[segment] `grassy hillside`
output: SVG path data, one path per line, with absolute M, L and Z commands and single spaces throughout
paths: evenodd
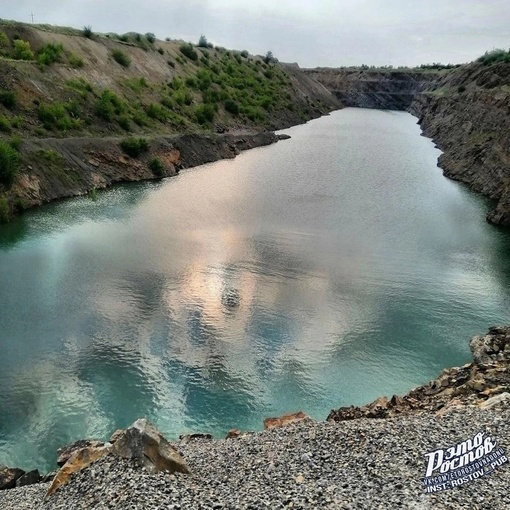
M 241 51 L 231 51 L 210 45 L 203 47 L 177 41 L 159 41 L 151 34 L 100 34 L 56 27 L 27 25 L 0 20 L 0 131 L 4 135 L 17 134 L 23 137 L 42 137 L 97 136 L 102 134 L 145 133 L 166 133 L 203 130 L 222 131 L 226 128 L 243 128 L 274 129 L 304 121 L 331 109 L 335 102 L 328 92 L 311 83 L 303 83 L 293 68 Z

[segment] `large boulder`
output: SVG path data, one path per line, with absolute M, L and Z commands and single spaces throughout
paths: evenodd
M 24 470 L 17 468 L 10 468 L 6 466 L 0 466 L 0 490 L 10 489 L 15 487 L 17 481 L 21 476 L 25 474 Z
M 36 484 L 40 482 L 41 480 L 41 476 L 38 470 L 39 469 L 36 469 L 26 473 L 16 480 L 16 487 L 22 487 L 28 485 Z
M 66 484 L 69 480 L 72 474 L 81 470 L 89 466 L 106 455 L 111 452 L 111 445 L 104 446 L 90 446 L 74 451 L 63 467 L 58 471 L 52 482 L 47 494 L 49 495 L 56 491 L 60 487 Z
M 73 453 L 84 448 L 97 448 L 103 446 L 105 442 L 91 439 L 85 439 L 76 441 L 68 445 L 62 447 L 57 450 L 57 465 L 62 466 L 66 463 Z
M 117 437 L 115 442 L 112 447 L 113 453 L 124 458 L 136 459 L 152 474 L 162 471 L 190 473 L 190 470 L 179 453 L 147 419 L 139 419 L 132 425 Z

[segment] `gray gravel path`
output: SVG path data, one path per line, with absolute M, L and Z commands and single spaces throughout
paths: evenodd
M 426 494 L 422 482 L 426 465 L 425 453 L 471 438 L 480 430 L 486 431 L 510 454 L 510 409 L 506 406 L 483 411 L 471 407 L 452 411 L 439 420 L 432 415 L 412 416 L 380 420 L 361 419 L 348 422 L 332 423 L 310 421 L 237 439 L 216 441 L 198 440 L 179 447 L 193 472 L 192 476 L 163 474 L 150 475 L 130 462 L 106 457 L 76 477 L 45 502 L 40 499 L 45 489 L 30 488 L 0 493 L 0 510 L 44 509 L 48 510 L 67 509 L 278 509 L 282 508 L 383 509 L 510 509 L 510 465 L 506 464 L 486 477 L 442 493 Z

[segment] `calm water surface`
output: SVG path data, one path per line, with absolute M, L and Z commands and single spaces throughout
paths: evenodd
M 443 177 L 436 164 L 439 153 L 408 114 L 357 109 L 347 109 L 287 131 L 293 139 L 242 154 L 237 159 L 202 166 L 161 182 L 119 187 L 100 194 L 97 202 L 85 198 L 66 201 L 31 212 L 0 231 L 0 464 L 50 469 L 59 445 L 83 437 L 102 437 L 144 415 L 154 421 L 170 438 L 187 431 L 204 431 L 223 436 L 229 428 L 260 429 L 263 417 L 301 409 L 322 420 L 333 406 L 365 403 L 382 394 L 403 393 L 437 375 L 442 368 L 469 361 L 468 339 L 491 325 L 510 322 L 510 235 L 485 224 L 486 201 Z

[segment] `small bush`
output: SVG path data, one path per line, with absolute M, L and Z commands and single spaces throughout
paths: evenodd
M 94 202 L 98 200 L 98 191 L 96 187 L 95 186 L 91 188 L 88 193 L 88 197 Z
M 157 50 L 159 54 L 164 55 L 164 49 L 160 47 L 157 49 Z
M 127 138 L 121 141 L 120 145 L 122 150 L 128 155 L 135 158 L 142 154 L 142 153 L 147 152 L 149 148 L 149 144 L 147 140 L 143 138 L 136 138 L 130 137 L 132 138 Z
M 111 52 L 111 55 L 115 61 L 124 67 L 129 67 L 131 63 L 131 60 L 128 55 L 121 51 L 121 50 L 116 49 Z
M 4 116 L 0 116 L 0 131 L 9 133 L 11 130 L 11 124 L 8 118 Z
M 41 104 L 38 109 L 38 117 L 46 129 L 57 129 L 61 131 L 65 131 L 69 129 L 77 129 L 80 125 L 80 121 L 77 117 L 77 103 L 73 101 L 68 103 Z
M 21 137 L 18 135 L 13 135 L 9 141 L 9 144 L 11 147 L 12 148 L 18 152 L 20 152 L 22 141 Z
M 159 120 L 161 122 L 165 122 L 168 118 L 168 114 L 167 110 L 163 107 L 156 103 L 151 103 L 146 109 L 146 114 L 151 118 Z
M 0 223 L 6 223 L 9 221 L 10 215 L 10 210 L 8 202 L 6 198 L 0 197 Z
M 52 64 L 61 60 L 62 55 L 64 51 L 64 48 L 62 44 L 52 44 L 50 43 L 43 46 L 38 53 L 37 58 L 39 65 L 43 66 L 47 66 Z
M 165 171 L 164 166 L 162 162 L 159 158 L 155 157 L 150 160 L 148 164 L 149 168 L 153 173 L 154 175 L 158 177 L 162 177 L 164 175 Z
M 202 125 L 206 124 L 213 121 L 216 113 L 214 106 L 210 104 L 201 104 L 196 108 L 195 113 L 195 117 L 197 122 Z
M 142 112 L 138 111 L 133 114 L 133 115 L 132 119 L 134 123 L 141 127 L 143 127 L 149 125 L 150 121 L 148 117 Z
M 185 105 L 190 106 L 193 102 L 193 97 L 189 92 L 178 91 L 178 92 L 173 94 L 173 97 L 175 102 L 180 105 Z
M 2 31 L 0 31 L 0 48 L 6 48 L 10 46 L 10 42 L 8 36 Z
M 6 108 L 11 109 L 15 108 L 17 101 L 14 92 L 10 91 L 0 90 L 0 104 L 1 104 L 6 107 Z
M 41 149 L 36 152 L 37 156 L 44 159 L 48 161 L 58 161 L 63 159 L 62 155 L 58 152 L 54 150 L 50 149 Z
M 229 99 L 225 101 L 225 110 L 230 113 L 234 115 L 238 115 L 240 111 L 239 104 L 233 100 Z
M 21 39 L 14 40 L 13 58 L 19 60 L 34 60 L 34 54 L 31 49 L 29 42 Z
M 112 121 L 114 117 L 120 115 L 126 111 L 126 105 L 116 94 L 111 91 L 107 89 L 102 93 L 95 106 L 95 112 L 97 116 L 107 121 Z
M 240 54 L 242 57 L 247 58 L 248 58 L 249 54 L 250 53 L 246 50 L 242 50 Z
M 149 43 L 153 44 L 156 40 L 156 38 L 154 34 L 152 33 L 146 33 L 145 36 Z
M 0 183 L 4 184 L 5 186 L 10 187 L 14 182 L 21 163 L 21 155 L 7 143 L 0 140 Z
M 131 127 L 130 118 L 126 115 L 122 115 L 118 118 L 118 122 L 121 128 L 128 132 L 131 131 Z
M 12 127 L 18 129 L 22 127 L 23 125 L 23 117 L 18 115 L 19 116 L 16 116 L 11 119 L 11 123 Z
M 74 68 L 81 68 L 84 66 L 84 62 L 82 58 L 78 56 L 73 53 L 71 53 L 68 58 L 70 65 Z
M 464 85 L 460 85 L 458 88 L 458 93 L 462 93 L 465 92 L 466 88 Z
M 198 85 L 198 83 L 196 79 L 192 77 L 188 77 L 185 81 L 186 86 L 192 88 L 196 88 Z
M 168 86 L 174 90 L 178 90 L 182 88 L 183 88 L 184 84 L 182 80 L 176 77 L 174 77 L 171 82 L 168 83 Z
M 198 43 L 198 47 L 203 48 L 208 48 L 208 41 L 205 35 L 202 34 L 199 39 Z
M 275 60 L 273 55 L 272 51 L 268 51 L 264 57 L 263 60 L 265 64 L 269 64 L 273 62 Z
M 87 38 L 92 39 L 94 35 L 92 29 L 93 28 L 89 25 L 90 26 L 84 26 L 82 32 L 83 36 Z
M 176 66 L 175 62 L 171 61 L 173 60 L 168 60 L 167 62 L 170 67 L 175 68 L 175 64 Z
M 174 108 L 174 104 L 172 99 L 168 97 L 163 97 L 160 102 L 161 102 L 162 105 L 170 110 L 171 110 Z
M 129 40 L 129 36 L 128 34 L 124 34 L 119 36 L 119 40 L 123 42 L 128 42 Z
M 198 54 L 194 48 L 192 44 L 188 43 L 189 44 L 182 44 L 179 48 L 180 52 L 185 56 L 191 60 L 196 61 L 198 60 Z

